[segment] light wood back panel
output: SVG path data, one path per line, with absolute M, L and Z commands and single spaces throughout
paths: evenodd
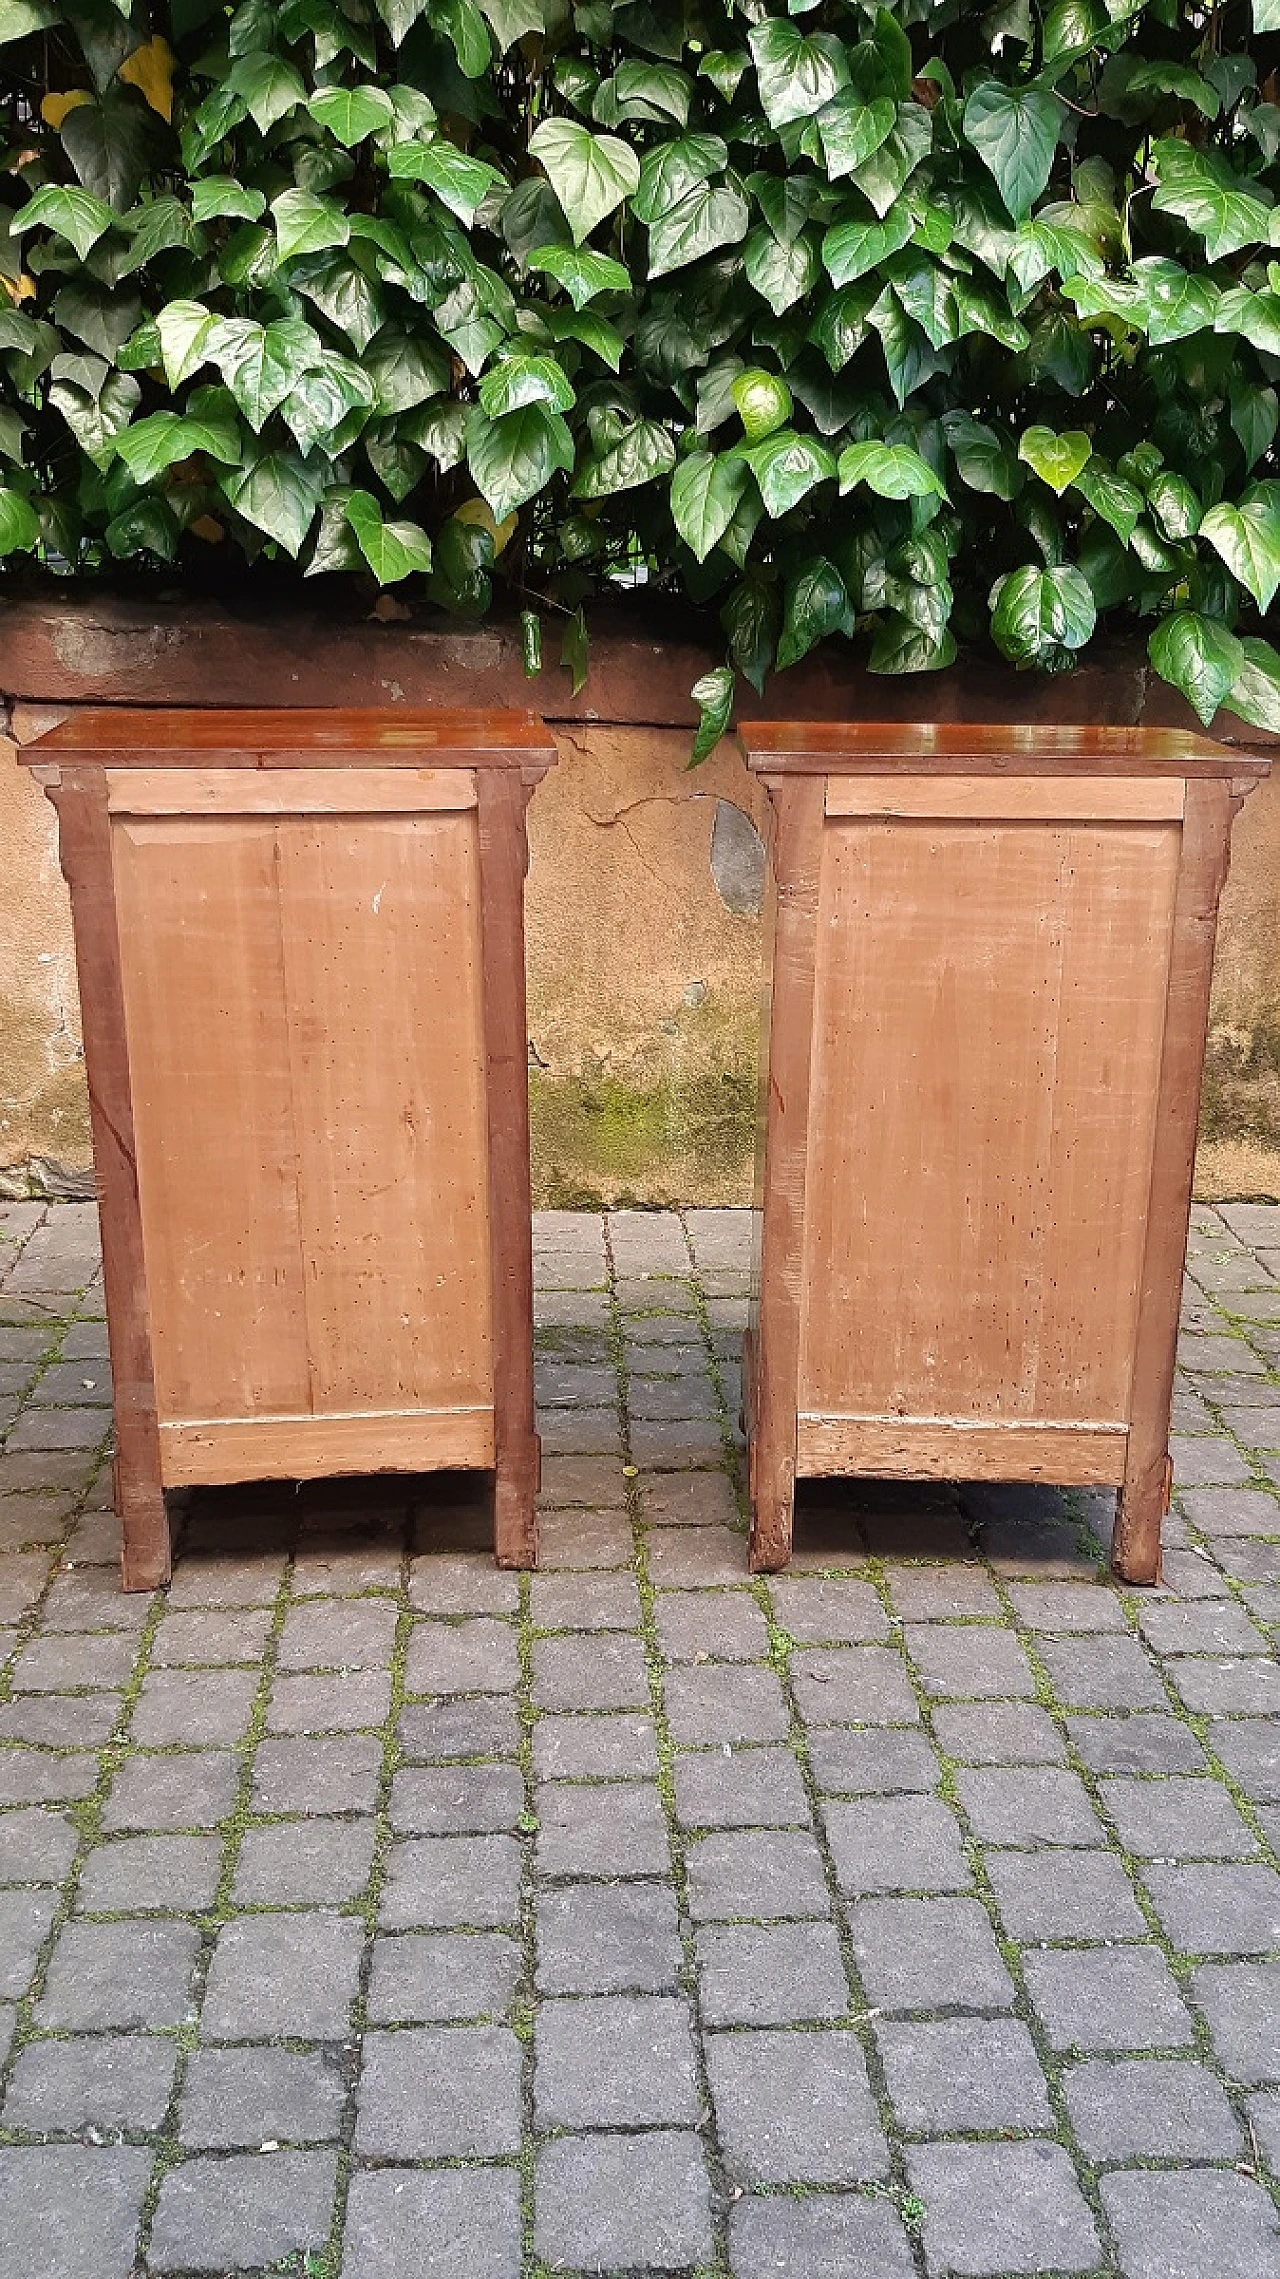
M 475 809 L 410 814 L 256 815 L 235 811 L 218 816 L 114 817 L 112 831 L 157 1399 L 161 1422 L 491 1405 L 492 1386 L 477 835 Z
M 1127 1420 L 1167 986 L 1169 933 L 1181 838 L 1178 822 L 878 821 L 829 819 L 823 831 L 799 1402 L 802 1411 L 1119 1425 Z

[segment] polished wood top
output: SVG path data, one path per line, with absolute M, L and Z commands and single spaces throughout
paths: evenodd
M 1259 753 L 1235 750 L 1178 730 L 1119 726 L 924 724 L 754 721 L 743 724 L 739 737 L 750 768 L 757 773 L 887 773 L 1062 774 L 1106 776 L 1155 773 L 1197 777 L 1262 778 L 1271 762 Z
M 340 710 L 270 709 L 138 709 L 103 707 L 79 710 L 23 750 L 23 762 L 122 766 L 285 766 L 410 765 L 547 768 L 557 756 L 554 742 L 541 720 L 530 711 L 381 708 Z

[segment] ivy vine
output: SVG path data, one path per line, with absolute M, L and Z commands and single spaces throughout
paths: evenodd
M 550 616 L 577 684 L 586 668 L 586 603 L 609 584 L 646 582 L 720 615 L 728 661 L 698 684 L 701 753 L 729 721 L 738 673 L 756 686 L 827 638 L 857 641 L 873 673 L 923 673 L 986 641 L 1019 666 L 1067 670 L 1105 624 L 1143 623 L 1153 666 L 1210 722 L 1218 705 L 1280 730 L 1280 658 L 1264 631 L 1280 581 L 1280 83 L 1280 0 L 1001 0 L 985 14 L 959 0 L 671 0 L 240 0 L 0 0 L 0 557 L 65 573 L 283 555 L 309 576 L 361 573 L 465 615 L 518 607 L 531 672 Z

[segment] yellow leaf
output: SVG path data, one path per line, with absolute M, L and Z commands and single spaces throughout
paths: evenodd
M 151 108 L 168 122 L 172 121 L 174 56 L 163 38 L 157 35 L 133 52 L 119 68 L 118 77 L 138 88 Z
M 15 278 L 0 275 L 0 284 L 15 304 L 25 299 L 34 298 L 36 289 L 33 279 L 24 272 Z
M 41 103 L 41 115 L 45 122 L 56 130 L 60 130 L 64 119 L 72 109 L 91 102 L 93 97 L 86 90 L 75 89 L 64 92 L 46 94 Z
M 224 527 L 211 516 L 203 515 L 192 522 L 189 526 L 191 533 L 209 543 L 219 543 L 225 536 Z
M 502 554 L 517 529 L 518 515 L 514 512 L 498 523 L 487 501 L 477 497 L 465 502 L 456 510 L 454 519 L 485 529 L 493 536 L 495 559 Z

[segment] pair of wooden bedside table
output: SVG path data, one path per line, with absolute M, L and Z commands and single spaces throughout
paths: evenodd
M 540 722 L 512 713 L 97 710 L 75 715 L 24 753 L 55 803 L 74 916 L 114 1377 L 125 1588 L 155 1588 L 170 1572 L 165 1489 L 239 1480 L 467 1467 L 494 1471 L 497 1560 L 526 1567 L 537 1559 L 523 895 L 526 801 L 556 754 Z M 1120 1488 L 1112 1561 L 1131 1582 L 1157 1579 L 1174 1355 L 1216 917 L 1234 812 L 1266 764 L 1174 732 L 755 723 L 742 734 L 773 814 L 759 1266 L 745 1361 L 755 1568 L 786 1564 L 799 1475 L 1024 1480 Z

